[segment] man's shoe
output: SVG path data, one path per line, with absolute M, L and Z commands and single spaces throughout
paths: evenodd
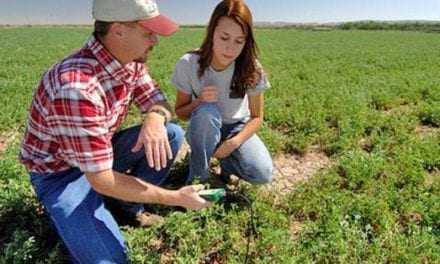
M 137 214 L 136 215 L 136 220 L 138 223 L 140 227 L 147 227 L 155 225 L 160 225 L 164 223 L 165 221 L 165 219 L 161 216 L 144 211 Z

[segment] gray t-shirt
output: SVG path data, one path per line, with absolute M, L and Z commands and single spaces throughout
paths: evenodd
M 231 124 L 240 121 L 246 122 L 250 118 L 250 113 L 248 103 L 248 96 L 253 96 L 263 92 L 271 86 L 263 71 L 262 77 L 254 89 L 249 89 L 243 98 L 230 98 L 230 92 L 231 82 L 235 67 L 235 62 L 223 71 L 215 71 L 212 67 L 208 67 L 205 71 L 204 75 L 200 78 L 198 76 L 199 63 L 198 65 L 199 55 L 191 53 L 187 53 L 179 59 L 175 67 L 172 79 L 172 84 L 179 90 L 187 94 L 192 94 L 193 99 L 199 95 L 203 87 L 210 85 L 215 85 L 218 89 L 218 101 L 217 103 L 222 116 L 222 120 L 224 124 Z

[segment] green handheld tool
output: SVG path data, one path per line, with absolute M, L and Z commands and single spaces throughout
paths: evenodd
M 217 202 L 218 201 L 226 195 L 226 192 L 224 188 L 219 188 L 215 189 L 212 189 L 202 190 L 198 192 L 199 195 L 206 200 L 213 202 Z

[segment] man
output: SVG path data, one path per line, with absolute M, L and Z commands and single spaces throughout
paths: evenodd
M 174 22 L 159 13 L 156 3 L 151 0 L 93 0 L 93 15 L 95 20 L 95 31 L 83 48 L 54 66 L 45 73 L 33 99 L 26 131 L 21 148 L 20 159 L 29 171 L 32 183 L 38 198 L 45 207 L 60 236 L 65 243 L 74 263 L 125 263 L 127 259 L 124 240 L 114 219 L 104 206 L 103 195 L 126 201 L 123 208 L 137 215 L 142 215 L 144 202 L 178 206 L 193 209 L 201 209 L 211 205 L 197 194 L 199 186 L 187 186 L 176 191 L 166 190 L 156 186 L 163 183 L 183 139 L 182 129 L 176 125 L 168 123 L 171 117 L 170 108 L 163 95 L 149 75 L 144 64 L 150 51 L 158 42 L 158 35 L 169 36 L 179 28 Z M 121 125 L 132 101 L 144 114 L 143 125 L 116 132 L 117 128 Z

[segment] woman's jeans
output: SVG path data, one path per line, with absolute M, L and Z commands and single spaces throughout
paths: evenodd
M 215 103 L 203 103 L 192 112 L 187 139 L 191 148 L 189 180 L 199 177 L 202 182 L 209 178 L 209 162 L 217 147 L 224 141 L 232 137 L 241 131 L 246 123 L 240 122 L 233 124 L 222 124 L 221 115 L 217 106 Z M 227 157 L 220 160 L 220 164 L 223 174 L 229 175 L 234 174 L 247 181 L 254 184 L 263 184 L 271 181 L 273 168 L 272 160 L 268 151 L 264 144 L 257 135 L 253 135 Z
M 46 174 L 30 173 L 32 183 L 38 198 L 44 206 L 54 226 L 70 252 L 73 263 L 128 263 L 124 239 L 111 213 L 105 208 L 102 195 L 94 191 L 83 173 L 76 167 L 62 172 Z M 169 161 L 167 167 L 158 172 L 148 166 L 143 148 L 138 152 L 132 154 L 131 149 L 136 142 L 140 131 L 140 125 L 116 133 L 112 140 L 114 155 L 114 161 L 113 170 L 124 173 L 131 170 L 130 174 L 155 185 L 161 185 L 166 179 L 173 160 Z M 174 158 L 183 142 L 184 132 L 179 126 L 172 124 L 167 125 L 168 136 Z M 125 209 L 134 213 L 143 210 L 143 204 L 126 203 Z

